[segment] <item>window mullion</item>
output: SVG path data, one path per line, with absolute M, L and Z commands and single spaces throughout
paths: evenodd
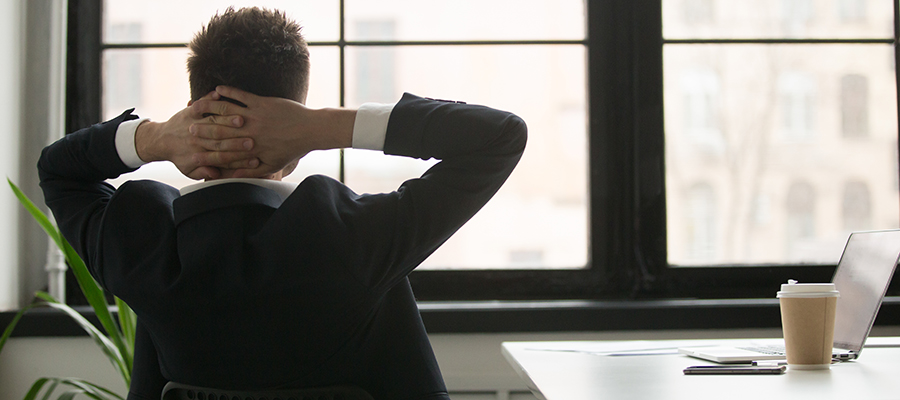
M 102 88 L 101 77 L 102 1 L 90 0 L 69 0 L 67 24 L 67 64 L 66 111 L 65 124 L 66 132 L 73 132 L 81 128 L 95 123 L 101 119 L 102 112 L 101 97 Z
M 615 296 L 632 296 L 652 274 L 648 266 L 651 261 L 665 260 L 664 245 L 664 193 L 662 189 L 661 164 L 661 63 L 660 28 L 650 26 L 660 22 L 660 2 L 598 1 L 588 3 L 589 62 L 591 197 L 592 269 L 608 283 L 605 292 Z M 641 198 L 645 193 L 649 194 L 647 202 Z M 642 49 L 648 43 L 650 48 Z

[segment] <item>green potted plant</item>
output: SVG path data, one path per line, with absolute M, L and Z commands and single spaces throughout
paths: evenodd
M 130 385 L 133 362 L 136 316 L 129 306 L 116 297 L 115 304 L 118 309 L 118 325 L 113 317 L 103 291 L 90 274 L 84 262 L 51 221 L 12 181 L 8 179 L 9 184 L 18 199 L 61 250 L 68 264 L 72 269 L 80 288 L 94 311 L 106 335 L 75 310 L 44 292 L 37 292 L 35 302 L 21 309 L 6 328 L 0 338 L 0 352 L 20 319 L 30 309 L 41 307 L 50 307 L 65 313 L 78 323 L 98 345 L 122 377 L 126 388 Z M 44 400 L 49 399 L 59 390 L 57 399 L 69 400 L 80 394 L 96 400 L 124 399 L 115 392 L 83 380 L 76 378 L 42 377 L 35 382 L 25 396 L 24 400 L 32 400 L 42 393 Z

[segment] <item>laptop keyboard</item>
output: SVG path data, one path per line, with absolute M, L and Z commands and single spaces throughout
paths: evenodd
M 752 351 L 768 355 L 782 356 L 785 355 L 785 350 L 784 346 L 778 345 L 758 345 L 756 346 L 751 346 L 737 347 L 743 350 Z

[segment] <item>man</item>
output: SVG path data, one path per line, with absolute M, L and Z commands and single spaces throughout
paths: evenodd
M 112 120 L 71 134 L 44 149 L 38 165 L 45 198 L 64 234 L 83 257 L 99 283 L 132 306 L 139 318 L 134 373 L 128 399 L 158 399 L 165 381 L 228 389 L 252 389 L 354 385 L 364 389 L 377 399 L 449 399 L 406 276 L 492 198 L 514 168 L 525 148 L 526 125 L 515 115 L 479 106 L 426 99 L 407 94 L 395 105 L 366 104 L 357 109 L 307 109 L 303 104 L 308 86 L 306 48 L 297 25 L 276 12 L 251 8 L 217 14 L 192 42 L 189 69 L 193 103 L 163 124 L 140 120 L 129 111 Z M 440 161 L 419 178 L 408 180 L 392 193 L 360 195 L 330 178 L 312 175 L 294 187 L 278 181 L 309 151 L 344 147 L 365 148 L 392 154 Z M 115 189 L 103 182 L 150 161 L 171 161 L 188 176 L 208 181 L 179 190 L 154 181 L 129 181 Z M 267 179 L 215 179 L 244 177 Z

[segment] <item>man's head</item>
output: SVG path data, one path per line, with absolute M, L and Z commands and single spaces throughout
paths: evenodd
M 305 102 L 309 79 L 309 54 L 307 44 L 300 32 L 300 25 L 286 17 L 283 12 L 252 7 L 235 10 L 230 6 L 224 13 L 215 15 L 201 31 L 197 33 L 189 45 L 191 54 L 187 62 L 191 91 L 191 97 L 194 101 L 214 90 L 219 85 L 229 85 L 262 96 L 279 97 Z
M 307 44 L 300 32 L 300 25 L 286 17 L 283 12 L 252 7 L 236 10 L 230 6 L 224 13 L 213 16 L 207 25 L 198 32 L 188 46 L 191 52 L 187 62 L 192 101 L 196 101 L 220 85 L 232 86 L 262 96 L 279 97 L 305 103 L 309 82 L 309 54 Z M 284 172 L 288 174 L 297 163 L 292 163 Z

